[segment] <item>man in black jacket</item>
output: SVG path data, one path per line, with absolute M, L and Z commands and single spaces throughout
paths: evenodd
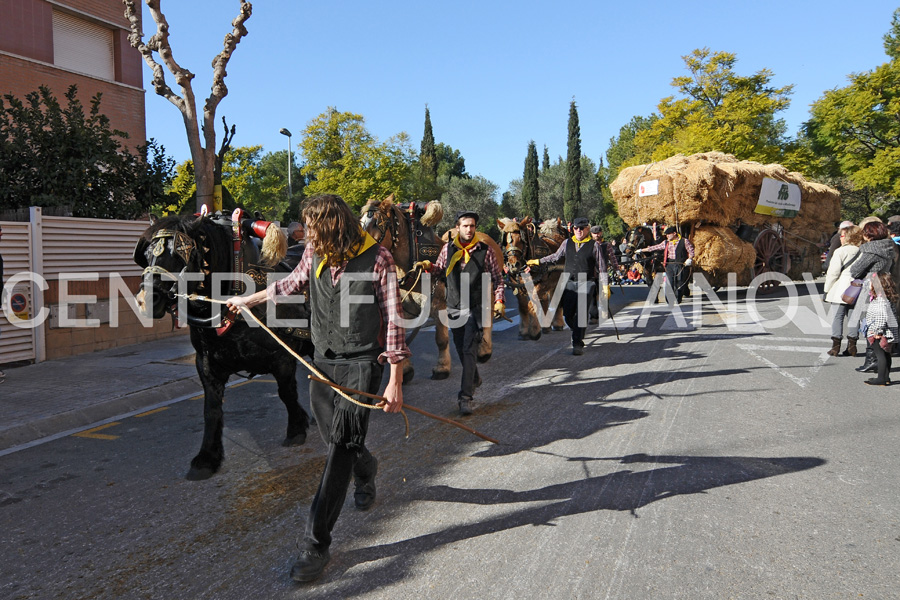
M 551 264 L 564 260 L 567 282 L 560 304 L 563 311 L 564 320 L 572 331 L 572 355 L 582 355 L 584 351 L 584 338 L 588 322 L 589 304 L 595 296 L 594 289 L 598 280 L 602 285 L 602 291 L 607 299 L 610 295 L 606 262 L 601 246 L 591 238 L 588 218 L 578 217 L 573 222 L 573 236 L 563 242 L 554 254 L 542 258 L 527 261 L 527 265 Z

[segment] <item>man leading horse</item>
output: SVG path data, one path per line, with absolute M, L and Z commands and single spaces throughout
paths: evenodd
M 463 368 L 461 386 L 457 399 L 460 415 L 467 416 L 473 413 L 474 391 L 481 383 L 477 367 L 477 349 L 482 337 L 483 327 L 490 325 L 490 314 L 483 307 L 483 274 L 489 274 L 494 303 L 492 316 L 503 319 L 505 311 L 504 285 L 499 264 L 494 253 L 485 240 L 485 236 L 475 231 L 479 216 L 475 211 L 463 211 L 457 212 L 456 221 L 458 235 L 449 243 L 444 245 L 435 263 L 425 260 L 415 264 L 429 272 L 433 270 L 440 276 L 446 277 L 448 319 L 455 346 Z
M 564 272 L 569 276 L 561 300 L 564 319 L 572 332 L 572 355 L 584 355 L 584 338 L 588 321 L 588 306 L 594 296 L 596 281 L 601 283 L 604 296 L 607 300 L 610 295 L 606 262 L 601 245 L 595 242 L 590 235 L 590 223 L 586 217 L 577 217 L 573 223 L 573 236 L 565 241 L 554 254 L 542 258 L 527 261 L 527 265 L 550 264 L 565 260 Z

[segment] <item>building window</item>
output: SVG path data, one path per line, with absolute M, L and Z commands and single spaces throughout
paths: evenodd
M 113 30 L 60 11 L 53 11 L 53 30 L 54 64 L 60 67 L 109 80 L 115 80 Z

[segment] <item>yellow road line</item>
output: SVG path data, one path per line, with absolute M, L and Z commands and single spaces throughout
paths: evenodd
M 95 432 L 121 424 L 118 422 L 114 422 L 73 434 L 74 437 L 79 437 L 92 439 L 109 440 L 114 440 L 119 438 L 119 436 L 96 433 Z
M 165 406 L 136 415 L 134 416 L 137 418 L 143 417 L 158 413 L 169 409 L 167 408 L 169 407 Z

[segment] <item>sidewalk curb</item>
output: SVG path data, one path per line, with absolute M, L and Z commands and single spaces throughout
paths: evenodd
M 203 393 L 203 389 L 197 376 L 193 376 L 135 392 L 116 398 L 76 410 L 60 413 L 29 422 L 16 425 L 0 431 L 0 451 L 4 450 L 63 432 L 82 427 L 129 412 L 152 406 L 173 398 Z

